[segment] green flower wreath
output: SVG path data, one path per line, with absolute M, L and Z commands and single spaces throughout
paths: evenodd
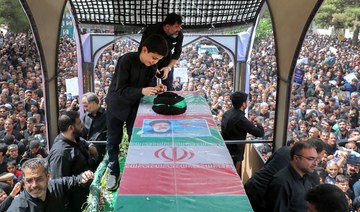
M 113 211 L 113 207 L 115 203 L 118 191 L 111 192 L 106 189 L 106 181 L 109 175 L 109 171 L 107 167 L 108 163 L 108 154 L 106 154 L 103 160 L 99 165 L 95 173 L 95 176 L 92 183 L 90 187 L 90 193 L 87 200 L 87 205 L 84 211 L 89 212 L 109 212 Z M 119 145 L 120 151 L 119 158 L 120 170 L 120 174 L 122 174 L 129 145 L 129 141 L 128 136 L 126 132 L 126 128 L 124 126 L 123 138 L 121 144 Z

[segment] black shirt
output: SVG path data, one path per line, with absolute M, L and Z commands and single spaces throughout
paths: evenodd
M 246 182 L 245 187 L 246 191 L 252 194 L 251 198 L 256 198 L 257 203 L 261 207 L 265 207 L 265 193 L 267 189 L 269 183 L 274 175 L 279 171 L 284 168 L 288 166 L 290 162 L 290 147 L 286 146 L 283 146 L 273 154 L 270 157 L 264 166 L 258 171 Z
M 91 169 L 89 161 L 88 146 L 84 140 L 78 139 L 76 143 L 66 138 L 60 134 L 55 139 L 54 144 L 51 149 L 48 157 L 51 173 L 52 179 L 60 178 L 66 176 L 80 175 L 83 172 Z M 89 192 L 89 186 L 78 188 L 76 191 L 69 194 L 68 197 L 71 203 L 71 208 L 75 211 L 81 211 L 80 209 L 84 202 L 86 202 L 86 197 Z
M 7 210 L 10 206 L 12 202 L 14 199 L 13 197 L 9 195 L 9 197 L 8 195 L 4 201 L 0 203 L 0 210 L 1 212 L 6 211 L 7 211 Z
M 178 60 L 180 57 L 182 49 L 183 35 L 181 31 L 179 32 L 177 37 L 175 38 L 171 36 L 168 36 L 164 30 L 163 29 L 163 23 L 157 23 L 157 24 L 147 27 L 143 33 L 142 38 L 140 43 L 139 52 L 141 49 L 142 45 L 146 39 L 147 38 L 151 35 L 154 34 L 158 34 L 163 36 L 167 42 L 168 48 L 168 54 L 159 61 L 158 64 L 159 69 L 169 65 L 170 61 L 173 59 Z
M 122 121 L 126 121 L 131 113 L 136 113 L 137 111 L 140 100 L 142 97 L 142 88 L 150 86 L 151 82 L 155 75 L 158 66 L 155 65 L 147 67 L 140 60 L 140 53 L 136 52 L 130 52 L 120 57 L 116 66 L 115 71 L 112 82 L 111 81 L 106 99 L 107 107 L 107 113 L 111 113 L 111 115 Z
M 225 140 L 245 140 L 247 135 L 247 133 L 249 133 L 256 137 L 261 137 L 264 135 L 264 131 L 263 127 L 259 125 L 257 126 L 256 126 L 245 117 L 245 113 L 242 111 L 238 109 L 232 108 L 224 113 L 221 124 L 221 129 Z
M 0 174 L 7 172 L 7 163 L 8 161 L 6 156 L 5 156 L 2 163 L 0 163 Z
M 306 212 L 308 210 L 307 203 L 305 199 L 305 195 L 308 190 L 315 186 L 321 182 L 314 182 L 310 175 L 306 174 L 302 177 L 297 173 L 290 163 L 288 166 L 278 172 L 272 179 L 268 186 L 267 190 L 265 194 L 265 198 L 267 211 L 272 211 L 276 212 L 283 211 L 302 211 Z
M 60 134 L 55 139 L 54 145 L 52 147 L 49 154 L 48 159 L 50 167 L 51 173 L 52 178 L 54 179 L 66 176 L 78 175 L 85 171 L 90 170 L 88 148 L 88 144 L 83 140 L 77 139 L 76 143 L 66 138 Z
M 41 155 L 42 158 L 46 158 L 48 155 L 46 151 L 41 146 L 40 149 L 36 152 L 38 153 L 33 154 L 30 149 L 26 151 L 24 155 L 23 154 L 23 158 L 29 158 L 29 159 L 33 158 L 37 158 L 38 155 Z
M 23 135 L 19 134 L 21 133 L 19 132 L 14 129 L 12 132 L 12 134 L 16 140 L 20 141 L 20 140 L 24 138 Z M 6 132 L 5 130 L 1 130 L 3 131 L 0 131 L 0 138 L 2 139 L 6 136 Z
M 69 208 L 65 196 L 71 192 L 75 187 L 80 187 L 81 183 L 80 177 L 71 176 L 73 177 L 66 177 L 49 181 L 47 188 L 46 198 L 44 202 L 40 199 L 31 197 L 31 195 L 25 190 L 22 191 L 18 197 L 14 199 L 10 207 L 7 211 L 10 212 L 61 212 L 74 211 Z
M 245 113 L 238 109 L 232 108 L 224 113 L 222 118 L 221 125 L 221 133 L 224 140 L 246 140 L 247 133 L 249 133 L 256 137 L 260 137 L 264 136 L 264 128 L 260 125 L 256 126 L 245 117 Z M 240 145 L 229 145 L 228 147 L 231 154 L 236 154 L 237 161 L 241 161 L 243 158 L 243 152 L 239 152 L 238 146 L 244 145 L 242 144 Z
M 104 108 L 100 107 L 95 116 L 91 113 L 89 112 L 85 113 L 83 117 L 82 116 L 83 128 L 83 138 L 89 141 L 106 141 L 107 128 L 106 121 L 106 112 Z

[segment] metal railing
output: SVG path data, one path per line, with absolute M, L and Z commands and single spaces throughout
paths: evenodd
M 274 141 L 264 140 L 225 140 L 225 142 L 224 140 L 225 144 L 248 144 L 263 143 L 271 143 Z
M 224 140 L 225 144 L 247 144 L 264 143 L 271 143 L 274 141 L 266 140 Z M 101 145 L 105 145 L 107 141 L 87 141 L 90 142 L 96 145 L 97 144 Z

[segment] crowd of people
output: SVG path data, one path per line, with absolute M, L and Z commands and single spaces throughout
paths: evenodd
M 47 140 L 45 122 L 44 102 L 41 65 L 32 33 L 19 33 L 17 34 L 0 32 L 1 45 L 0 48 L 0 59 L 1 63 L 0 72 L 0 82 L 1 86 L 0 103 L 0 185 L 1 201 L 11 203 L 11 199 L 19 192 L 21 187 L 19 183 L 22 181 L 22 173 L 18 166 L 26 159 L 35 158 L 44 158 L 48 155 Z M 5 211 L 9 204 L 0 205 L 1 210 Z
M 358 187 L 353 185 L 358 181 L 360 161 L 356 143 L 359 139 L 359 120 L 360 86 L 358 82 L 360 71 L 359 48 L 351 45 L 351 40 L 339 41 L 336 36 L 320 35 L 314 32 L 309 32 L 305 38 L 296 69 L 304 71 L 301 80 L 293 83 L 291 89 L 291 107 L 289 111 L 289 117 L 287 145 L 291 146 L 298 141 L 305 141 L 313 137 L 321 139 L 325 146 L 326 153 L 319 166 L 320 176 L 328 177 L 332 175 L 332 184 L 343 185 L 343 191 L 350 193 L 349 199 L 355 201 L 356 205 L 359 194 Z M 199 55 L 197 49 L 199 44 L 195 43 L 184 47 L 181 57 L 175 67 L 179 68 L 184 67 L 188 69 L 188 80 L 183 82 L 180 77 L 176 77 L 173 84 L 176 91 L 203 91 L 215 120 L 220 125 L 223 113 L 231 108 L 230 94 L 233 90 L 233 64 L 229 55 L 224 52 L 221 59 L 213 59 L 210 54 Z M 277 79 L 277 69 L 273 37 L 269 36 L 267 40 L 262 40 L 255 44 L 252 54 L 250 78 L 249 102 L 247 110 L 248 120 L 258 123 L 262 123 L 265 130 L 264 140 L 273 140 L 273 135 L 276 101 Z M 136 50 L 138 44 L 131 40 L 122 40 L 106 49 L 95 71 L 96 75 L 96 90 L 100 93 L 99 98 L 105 97 L 114 70 L 117 58 L 128 50 Z M 259 150 L 266 161 L 272 153 L 272 147 L 270 143 L 259 146 Z M 338 174 L 330 174 L 335 161 L 339 170 Z M 335 177 L 340 174 L 338 181 Z
M 287 145 L 291 146 L 298 141 L 305 141 L 313 137 L 320 138 L 325 145 L 326 153 L 321 162 L 322 171 L 320 176 L 324 176 L 324 182 L 334 184 L 340 183 L 344 184 L 343 190 L 349 192 L 350 200 L 356 200 L 360 193 L 360 185 L 355 184 L 359 179 L 360 156 L 357 142 L 360 141 L 359 117 L 360 103 L 360 51 L 358 46 L 351 45 L 351 41 L 347 39 L 340 41 L 334 36 L 322 35 L 309 31 L 302 46 L 297 67 L 303 74 L 300 82 L 292 83 L 289 116 Z M 20 174 L 17 168 L 23 158 L 46 157 L 48 153 L 45 122 L 44 100 L 41 65 L 32 33 L 0 33 L 1 44 L 0 53 L 0 81 L 1 87 L 0 104 L 0 156 L 0 187 L 9 195 Z M 188 68 L 187 81 L 182 81 L 181 77 L 174 77 L 173 88 L 177 91 L 202 91 L 209 104 L 211 112 L 219 127 L 224 113 L 232 107 L 230 96 L 234 89 L 233 82 L 235 61 L 219 46 L 221 57 L 214 59 L 210 53 L 199 54 L 198 49 L 201 42 L 209 42 L 205 40 L 184 46 L 179 61 L 175 66 L 175 76 L 177 68 Z M 253 122 L 261 123 L 265 131 L 264 140 L 273 140 L 277 83 L 277 68 L 273 36 L 268 36 L 267 39 L 257 41 L 251 53 L 249 102 L 247 109 L 248 119 Z M 86 113 L 89 101 L 87 95 L 82 99 L 67 93 L 65 80 L 78 76 L 76 44 L 73 39 L 66 36 L 60 38 L 57 77 L 60 115 L 66 111 L 80 111 L 80 100 Z M 94 71 L 94 92 L 98 99 L 94 101 L 101 109 L 106 110 L 105 98 L 115 72 L 115 68 L 118 58 L 128 52 L 138 51 L 139 43 L 130 39 L 121 39 L 105 49 L 96 64 Z M 269 157 L 272 151 L 271 143 L 259 146 L 265 160 Z
M 351 45 L 351 40 L 339 41 L 336 36 L 319 35 L 313 32 L 308 32 L 301 49 L 295 72 L 294 81 L 291 88 L 291 99 L 289 115 L 287 146 L 271 155 L 265 166 L 251 178 L 245 186 L 250 193 L 258 189 L 257 193 L 252 195 L 254 203 L 262 198 L 274 206 L 283 207 L 279 204 L 285 202 L 273 196 L 270 201 L 265 194 L 274 194 L 275 188 L 283 187 L 275 179 L 284 177 L 285 171 L 277 173 L 280 169 L 285 167 L 284 160 L 288 165 L 291 159 L 291 166 L 296 167 L 297 156 L 292 155 L 289 159 L 290 148 L 293 148 L 294 144 L 316 140 L 320 140 L 324 150 L 317 153 L 321 159 L 307 157 L 308 162 L 312 161 L 311 170 L 316 169 L 320 177 L 320 183 L 330 184 L 338 186 L 345 194 L 349 203 L 350 212 L 360 208 L 359 178 L 360 156 L 358 147 L 360 139 L 359 122 L 359 85 L 360 52 L 358 46 Z M 271 136 L 274 125 L 274 111 L 276 96 L 276 64 L 273 46 L 275 41 L 271 38 L 259 43 L 252 53 L 252 72 L 250 76 L 250 104 L 248 114 L 250 118 L 264 120 L 265 135 Z M 271 145 L 261 145 L 260 150 L 267 159 L 271 150 Z M 288 193 L 292 190 L 284 187 L 282 191 Z M 253 205 L 264 206 L 263 201 Z M 299 204 L 290 200 L 289 204 Z M 276 174 L 275 178 L 269 177 Z M 299 157 L 306 153 L 301 153 Z M 277 186 L 272 187 L 273 183 Z

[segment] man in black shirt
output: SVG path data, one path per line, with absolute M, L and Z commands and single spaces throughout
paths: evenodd
M 6 169 L 7 165 L 6 165 L 7 163 L 7 156 L 6 158 L 7 148 L 8 148 L 6 144 L 2 143 L 0 143 L 0 174 L 7 172 L 7 167 Z
M 99 103 L 99 99 L 95 93 L 88 93 L 87 95 L 86 93 L 87 107 L 87 112 L 82 116 L 83 128 L 82 136 L 85 140 L 92 141 L 105 141 L 107 136 L 106 135 L 107 131 L 106 124 L 106 113 L 105 109 L 101 107 Z
M 347 141 L 348 137 L 349 139 L 349 134 L 350 134 L 348 130 L 346 129 L 347 123 L 347 121 L 343 119 L 340 119 L 338 122 L 338 126 L 339 128 L 335 133 L 337 137 L 337 139 L 336 143 L 340 145 L 340 143 L 348 142 Z
M 79 113 L 75 111 L 66 111 L 64 114 L 60 115 L 58 122 L 60 133 L 55 139 L 54 144 L 51 149 L 48 158 L 50 166 L 52 180 L 66 176 L 76 176 L 85 171 L 92 169 L 89 152 L 94 151 L 96 152 L 96 149 L 85 141 L 80 138 L 82 130 L 82 125 Z M 89 192 L 89 185 L 87 184 L 77 189 L 68 195 L 70 206 L 68 207 L 75 211 L 81 211 L 81 207 L 86 201 L 87 196 Z
M 264 137 L 264 130 L 260 123 L 253 123 L 248 120 L 245 116 L 245 110 L 247 106 L 247 102 L 248 94 L 241 92 L 234 92 L 230 97 L 232 102 L 233 108 L 225 112 L 222 119 L 221 124 L 221 133 L 224 140 L 246 140 L 247 133 L 249 133 L 256 137 Z M 244 155 L 245 144 L 232 144 L 227 146 L 229 151 L 232 156 L 237 170 L 240 175 L 241 173 L 241 165 Z
M 287 146 L 284 146 L 279 149 L 273 153 L 264 166 L 258 171 L 245 183 L 244 187 L 254 211 L 257 212 L 265 211 L 265 193 L 267 189 L 268 185 L 272 178 L 277 172 L 286 167 L 290 164 L 291 147 Z M 316 146 L 316 150 L 318 154 L 318 158 L 322 158 L 324 153 L 324 147 L 323 143 L 320 139 L 312 138 L 307 142 Z M 319 181 L 319 177 L 316 171 L 311 174 L 311 178 L 315 185 Z
M 307 204 L 305 199 L 305 195 L 308 190 L 321 183 L 318 181 L 314 183 L 314 179 L 308 174 L 313 173 L 319 160 L 316 148 L 312 143 L 298 142 L 292 147 L 290 154 L 291 160 L 289 165 L 275 174 L 268 186 L 265 196 L 266 206 L 267 211 L 308 211 Z
M 166 55 L 158 62 L 158 71 L 163 72 L 162 77 L 162 83 L 167 86 L 168 90 L 174 90 L 173 85 L 173 77 L 174 67 L 180 57 L 182 49 L 183 35 L 182 30 L 181 32 L 182 17 L 174 13 L 170 13 L 172 14 L 168 14 L 164 21 L 164 22 L 153 25 L 146 28 L 143 34 L 140 44 L 139 50 L 141 49 L 145 41 L 150 35 L 154 34 L 158 34 L 162 36 L 166 39 L 168 47 L 168 51 Z
M 89 171 L 85 171 L 78 176 L 65 177 L 58 179 L 54 179 L 50 180 L 50 174 L 48 164 L 45 159 L 35 158 L 27 161 L 22 165 L 24 184 L 24 189 L 17 198 L 14 199 L 10 207 L 7 211 L 10 212 L 36 212 L 40 211 L 49 212 L 58 212 L 75 211 L 72 209 L 67 207 L 65 196 L 72 191 L 74 192 L 74 188 L 77 188 L 86 183 L 94 177 L 93 172 Z
M 13 136 L 16 140 L 20 141 L 23 137 L 24 138 L 19 132 L 14 129 L 14 121 L 10 118 L 9 118 L 5 120 L 4 126 L 4 130 L 2 131 L 0 131 L 0 138 L 3 138 L 8 135 L 9 137 L 10 135 Z
M 143 42 L 140 52 L 131 52 L 120 57 L 117 63 L 115 73 L 106 98 L 107 108 L 107 115 L 106 119 L 108 132 L 107 136 L 107 149 L 109 157 L 109 162 L 108 167 L 110 171 L 106 186 L 108 190 L 116 190 L 119 182 L 120 171 L 118 158 L 119 152 L 119 145 L 122 141 L 124 124 L 126 123 L 126 130 L 130 140 L 135 119 L 140 100 L 144 96 L 152 96 L 167 90 L 166 86 L 161 84 L 154 87 L 150 86 L 157 69 L 156 63 L 165 56 L 166 56 L 168 52 L 166 40 L 161 35 L 151 35 Z
M 290 146 L 284 146 L 272 154 L 264 166 L 258 171 L 245 183 L 244 187 L 248 197 L 250 201 L 254 211 L 257 212 L 265 211 L 265 201 L 264 197 L 269 182 L 276 173 L 280 170 L 289 165 L 290 159 Z

